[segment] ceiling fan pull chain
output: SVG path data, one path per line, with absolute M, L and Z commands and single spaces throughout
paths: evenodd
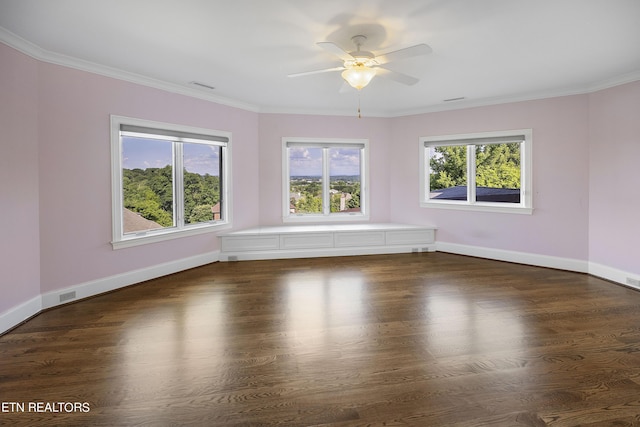
M 360 91 L 358 91 L 358 117 L 360 120 L 361 116 L 361 100 Z

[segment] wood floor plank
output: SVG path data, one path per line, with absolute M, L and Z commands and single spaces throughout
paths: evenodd
M 439 253 L 215 263 L 47 311 L 0 337 L 0 425 L 204 425 L 227 426 L 569 426 L 640 425 L 640 293 L 587 275 Z M 86 404 L 89 412 L 11 410 L 11 403 L 31 405 L 57 402 Z

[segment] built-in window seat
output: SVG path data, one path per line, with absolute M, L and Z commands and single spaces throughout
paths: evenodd
M 435 251 L 435 227 L 401 224 L 386 223 L 382 224 L 299 225 L 260 227 L 236 231 L 220 235 L 220 261 L 226 261 L 334 256 L 359 255 Z

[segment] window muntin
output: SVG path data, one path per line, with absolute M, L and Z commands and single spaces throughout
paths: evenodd
M 420 138 L 422 179 L 421 183 L 421 206 L 458 209 L 469 209 L 500 212 L 532 213 L 531 172 L 531 155 L 532 133 L 530 129 L 515 131 L 507 131 L 439 137 Z
M 227 177 L 230 152 L 230 133 L 147 121 L 116 116 L 112 116 L 112 163 L 113 247 L 119 248 L 210 231 L 229 224 L 229 197 Z
M 334 140 L 299 138 L 283 138 L 283 218 L 285 222 L 307 221 L 359 220 L 368 219 L 366 191 L 366 170 L 368 140 Z

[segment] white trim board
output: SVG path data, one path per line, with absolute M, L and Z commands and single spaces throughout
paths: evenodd
M 221 261 L 242 261 L 263 260 L 286 259 L 304 258 L 327 257 L 352 256 L 409 253 L 416 252 L 415 244 L 412 246 L 361 247 L 347 248 L 327 248 L 313 249 L 293 250 L 259 251 L 227 252 L 221 255 Z M 432 244 L 423 244 L 418 248 L 417 252 L 434 252 L 436 247 Z
M 435 244 L 421 245 L 418 251 L 425 252 L 435 251 L 515 263 L 587 274 L 639 290 L 640 286 L 629 282 L 629 278 L 640 283 L 640 275 L 635 274 L 596 263 L 576 259 L 482 247 L 441 242 L 436 241 Z M 407 245 L 403 246 L 336 248 L 326 248 L 295 250 L 235 252 L 221 253 L 220 261 L 283 259 L 321 257 L 388 254 L 415 252 L 415 245 Z
M 83 283 L 78 285 L 36 296 L 0 314 L 0 334 L 4 333 L 45 309 L 132 285 L 145 281 L 197 267 L 221 260 L 221 254 L 217 251 L 166 263 Z M 584 273 L 639 290 L 640 287 L 628 282 L 628 278 L 640 281 L 640 275 L 628 272 L 596 263 L 573 259 L 520 252 L 441 242 L 436 242 L 434 247 L 437 251 L 470 256 Z M 380 248 L 347 248 L 339 249 L 333 248 L 326 251 L 315 251 L 312 256 L 339 256 L 377 254 Z M 245 252 L 241 254 L 242 259 L 302 258 L 306 255 L 300 251 L 282 251 L 277 258 L 273 253 L 257 252 Z M 398 253 L 411 251 L 409 247 L 387 247 L 383 253 Z M 76 292 L 76 297 L 60 302 L 60 295 Z
M 469 256 L 516 263 L 564 270 L 583 273 L 589 273 L 589 265 L 588 261 L 529 253 L 496 249 L 474 246 L 442 242 L 436 242 L 436 249 L 437 251 Z
M 354 112 L 350 109 L 335 110 L 313 109 L 293 109 L 285 107 L 259 106 L 254 104 L 212 94 L 204 90 L 192 88 L 88 61 L 47 50 L 17 35 L 4 28 L 0 27 L 0 41 L 10 47 L 37 60 L 83 71 L 183 95 L 253 112 L 271 114 L 294 114 L 332 116 L 352 116 Z M 605 89 L 640 80 L 640 71 L 633 72 L 609 78 L 602 81 L 550 90 L 474 100 L 467 100 L 450 103 L 442 103 L 394 112 L 390 111 L 372 111 L 367 114 L 371 117 L 390 118 L 409 116 L 428 113 L 463 109 L 574 95 L 592 93 Z
M 38 295 L 0 314 L 0 335 L 15 327 L 37 314 L 42 310 L 42 299 L 41 295 Z
M 191 97 L 253 112 L 259 112 L 260 108 L 256 105 L 225 97 L 193 87 L 189 87 L 116 68 L 61 54 L 44 49 L 37 45 L 14 34 L 0 26 L 0 42 L 30 57 L 43 62 L 70 68 L 149 87 Z
M 640 275 L 628 272 L 611 267 L 596 263 L 590 261 L 589 266 L 589 274 L 593 276 L 621 284 L 623 285 L 640 291 Z
M 186 270 L 219 261 L 219 251 L 208 253 L 152 266 L 80 284 L 66 288 L 52 291 L 42 295 L 42 308 L 47 309 L 62 304 L 97 295 L 149 280 Z M 75 291 L 75 297 L 60 301 L 61 295 L 66 295 Z
M 584 273 L 635 289 L 640 291 L 640 275 L 592 262 L 582 260 L 521 252 L 496 249 L 442 242 L 436 242 L 436 250 L 442 252 L 516 263 L 556 269 L 575 272 Z
M 27 301 L 0 314 L 0 335 L 28 319 L 47 309 L 129 286 L 149 280 L 186 270 L 219 261 L 219 251 L 207 253 L 152 266 L 99 279 L 42 294 Z

